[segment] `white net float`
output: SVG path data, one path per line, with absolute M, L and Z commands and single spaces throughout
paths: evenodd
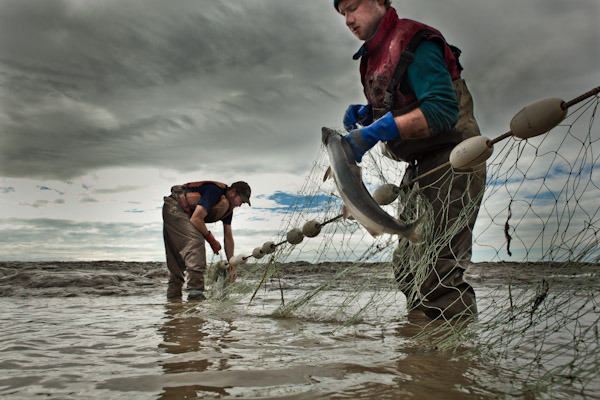
M 221 269 L 225 269 L 223 270 L 229 269 L 230 265 L 228 261 L 222 260 L 218 262 L 218 267 Z
M 252 256 L 257 259 L 261 259 L 265 254 L 261 247 L 256 247 L 252 252 Z
M 246 260 L 244 255 L 239 255 L 232 257 L 229 261 L 229 263 L 232 265 L 230 266 L 236 267 L 239 265 L 245 264 L 247 260 Z
M 310 220 L 304 224 L 303 229 L 302 227 L 302 232 L 304 236 L 312 238 L 312 237 L 316 237 L 321 231 L 321 225 L 318 221 L 314 220 Z
M 374 200 L 380 205 L 386 205 L 390 204 L 397 199 L 399 192 L 399 187 L 393 184 L 389 183 L 388 184 L 384 184 L 380 186 L 374 191 L 373 196 Z
M 567 116 L 567 108 L 562 108 L 564 101 L 558 98 L 547 98 L 533 103 L 520 110 L 513 118 L 510 123 L 510 129 L 514 136 L 521 139 L 525 139 L 545 133 L 560 123 Z
M 453 168 L 458 169 L 465 169 L 472 168 L 485 162 L 493 153 L 493 147 L 488 146 L 490 139 L 484 136 L 476 136 L 467 139 L 455 146 L 450 154 L 449 161 Z
M 288 232 L 286 238 L 289 244 L 295 245 L 298 244 L 302 242 L 304 237 L 303 233 L 299 229 L 295 228 Z
M 262 248 L 261 248 L 264 254 L 272 254 L 275 249 L 275 243 L 271 241 L 268 241 L 263 244 Z

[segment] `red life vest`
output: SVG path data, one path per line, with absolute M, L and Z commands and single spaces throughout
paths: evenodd
M 419 22 L 407 19 L 399 19 L 394 8 L 389 7 L 373 37 L 364 43 L 366 54 L 361 59 L 360 70 L 364 93 L 374 112 L 374 119 L 379 118 L 389 110 L 385 108 L 384 102 L 386 91 L 391 83 L 402 53 L 416 33 L 423 30 L 430 31 L 423 36 L 423 40 L 434 40 L 442 45 L 444 59 L 455 89 L 459 106 L 470 102 L 470 95 L 460 76 L 460 69 L 457 59 L 452 50 L 439 31 L 429 26 Z M 461 124 L 460 131 L 454 129 L 429 138 L 393 141 L 388 141 L 385 146 L 393 158 L 405 161 L 411 161 L 417 156 L 456 144 L 468 137 L 479 135 L 479 128 L 470 122 L 475 120 L 470 109 L 459 112 L 459 119 L 463 117 L 470 117 L 468 131 L 461 128 L 466 124 Z M 396 116 L 408 113 L 418 107 L 418 102 L 415 94 L 408 88 L 404 88 L 401 81 L 395 88 L 391 112 Z M 461 99 L 466 90 L 468 98 Z
M 390 7 L 382 19 L 375 35 L 363 44 L 368 54 L 361 59 L 360 71 L 365 96 L 373 108 L 384 108 L 383 100 L 386 90 L 390 84 L 401 54 L 412 37 L 420 30 L 428 30 L 434 33 L 424 35 L 424 40 L 436 40 L 443 45 L 445 61 L 452 80 L 460 79 L 460 73 L 455 56 L 439 31 L 427 25 L 408 19 L 399 19 L 394 8 Z M 403 93 L 398 84 L 392 110 L 402 110 L 416 103 L 415 93 Z
M 222 189 L 226 189 L 227 185 L 223 183 L 215 181 L 199 181 L 197 182 L 193 182 L 182 185 L 183 193 L 178 193 L 178 201 L 186 213 L 191 217 L 201 198 L 201 194 L 195 191 L 190 191 L 191 188 L 197 188 L 208 183 L 214 184 Z M 233 212 L 225 195 L 223 195 L 219 201 L 211 208 L 204 220 L 207 223 L 216 222 L 225 218 Z

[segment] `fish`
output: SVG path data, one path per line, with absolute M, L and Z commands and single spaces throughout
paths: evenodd
M 360 167 L 356 164 L 352 150 L 346 140 L 334 129 L 322 127 L 322 142 L 326 148 L 331 165 L 325 175 L 324 180 L 332 175 L 344 204 L 344 219 L 349 214 L 363 226 L 373 237 L 384 233 L 398 235 L 413 241 L 418 241 L 416 230 L 420 222 L 420 218 L 408 224 L 400 221 L 390 215 L 378 205 L 366 188 L 362 180 Z

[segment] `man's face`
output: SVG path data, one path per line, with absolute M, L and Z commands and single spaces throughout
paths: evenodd
M 240 195 L 238 194 L 236 189 L 232 189 L 231 191 L 227 193 L 228 200 L 229 200 L 231 205 L 233 208 L 240 207 L 243 202 Z
M 380 21 L 387 11 L 384 5 L 384 0 L 341 0 L 338 7 L 340 14 L 344 16 L 346 24 L 353 34 L 360 40 L 364 41 L 370 38 L 376 31 Z

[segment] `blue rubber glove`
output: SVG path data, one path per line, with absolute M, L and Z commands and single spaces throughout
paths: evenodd
M 392 113 L 388 112 L 382 117 L 370 125 L 363 128 L 353 130 L 345 136 L 345 140 L 349 143 L 354 155 L 355 160 L 359 163 L 362 159 L 363 155 L 379 141 L 400 140 L 400 135 Z
M 368 105 L 350 105 L 347 109 L 344 116 L 343 121 L 344 127 L 349 133 L 350 131 L 358 128 L 357 124 L 364 126 L 372 124 L 373 120 L 373 115 L 371 105 L 367 104 Z

